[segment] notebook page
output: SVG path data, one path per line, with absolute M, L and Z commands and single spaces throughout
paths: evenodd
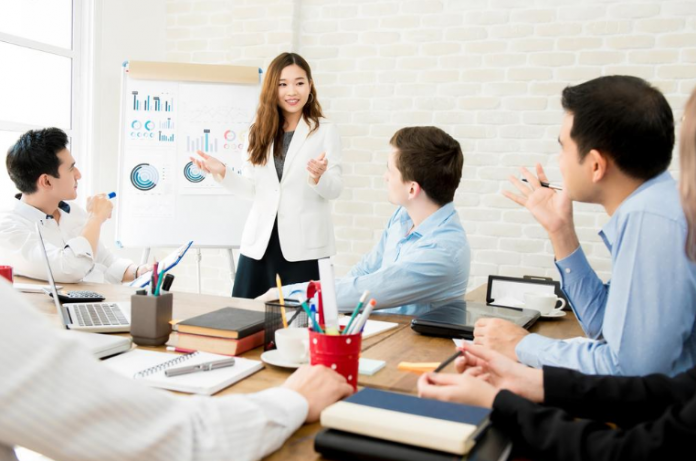
M 142 378 L 134 378 L 135 374 L 151 367 L 159 365 L 181 356 L 159 352 L 135 349 L 105 361 L 110 368 L 118 373 L 141 382 L 150 386 L 183 392 L 207 395 L 211 395 L 248 376 L 263 368 L 261 361 L 251 360 L 235 357 L 235 366 L 208 371 L 192 373 L 173 377 L 166 377 L 163 369 Z M 226 359 L 230 357 L 210 353 L 200 352 L 167 368 L 175 368 Z

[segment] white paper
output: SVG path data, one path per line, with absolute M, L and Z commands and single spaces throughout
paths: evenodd
M 548 294 L 555 295 L 555 286 L 551 284 L 544 284 L 516 282 L 501 280 L 493 280 L 492 284 L 490 296 L 493 300 L 490 305 L 509 307 L 523 307 L 525 302 L 524 299 L 524 294 L 529 293 Z
M 372 320 L 368 320 L 363 330 L 362 339 L 366 339 L 386 331 L 388 331 L 397 327 L 398 323 L 389 322 Z M 350 320 L 350 316 L 343 316 L 339 318 L 339 326 L 346 326 Z M 357 322 L 358 318 L 356 315 L 356 321 L 355 319 L 354 324 Z
M 473 340 L 468 340 L 456 338 L 453 338 L 453 341 L 458 349 L 459 348 L 465 343 L 469 344 L 473 344 L 474 343 Z
M 148 376 L 136 380 L 149 386 L 184 392 L 206 395 L 210 395 L 246 377 L 263 368 L 262 362 L 235 357 L 235 366 L 223 368 L 214 370 L 187 374 L 174 377 L 166 377 L 163 369 Z M 134 378 L 135 374 L 151 367 L 157 366 L 179 357 L 186 357 L 181 355 L 135 349 L 110 359 L 103 362 L 114 371 L 129 378 Z M 199 352 L 171 367 L 186 366 L 230 358 L 225 356 L 203 352 Z
M 325 325 L 330 328 L 333 327 L 337 329 L 339 325 L 338 320 L 338 313 L 333 265 L 330 258 L 318 259 L 318 264 L 321 284 L 322 304 Z

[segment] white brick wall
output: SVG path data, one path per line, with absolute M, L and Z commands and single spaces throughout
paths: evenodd
M 665 92 L 679 120 L 683 103 L 696 82 L 696 2 L 679 0 L 625 1 L 600 0 L 577 2 L 553 0 L 520 1 L 514 0 L 376 0 L 362 1 L 318 0 L 212 1 L 168 0 L 167 8 L 169 61 L 245 64 L 264 67 L 281 51 L 295 50 L 312 64 L 320 100 L 328 116 L 339 124 L 343 135 L 346 191 L 334 205 L 338 254 L 335 258 L 339 272 L 344 272 L 375 243 L 394 207 L 387 203 L 382 176 L 388 150 L 388 140 L 396 129 L 410 125 L 438 125 L 461 141 L 465 155 L 464 174 L 455 201 L 473 249 L 470 289 L 484 283 L 488 274 L 515 275 L 531 274 L 558 277 L 545 233 L 526 213 L 500 194 L 510 187 L 505 179 L 522 165 L 532 168 L 537 161 L 546 167 L 552 180 L 561 180 L 556 161 L 556 139 L 562 116 L 558 95 L 565 86 L 610 73 L 628 73 L 647 78 Z M 611 271 L 609 256 L 596 233 L 607 219 L 600 207 L 582 204 L 575 207 L 577 230 L 590 261 L 604 279 Z M 225 255 L 210 251 L 203 254 L 204 291 L 228 294 L 230 287 Z M 182 269 L 182 288 L 195 288 L 193 258 Z

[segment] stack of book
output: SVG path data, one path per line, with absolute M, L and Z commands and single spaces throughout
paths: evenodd
M 182 352 L 201 351 L 225 355 L 237 355 L 262 345 L 264 341 L 264 313 L 229 307 L 201 315 L 176 323 L 172 328 L 178 332 L 176 343 L 176 350 Z
M 327 408 L 321 413 L 321 425 L 328 429 L 319 433 L 315 440 L 315 450 L 328 459 L 341 460 L 363 460 L 438 461 L 467 459 L 485 461 L 506 460 L 511 450 L 511 443 L 504 435 L 490 426 L 489 421 L 490 410 L 473 406 L 423 399 L 412 396 L 366 388 L 350 397 Z

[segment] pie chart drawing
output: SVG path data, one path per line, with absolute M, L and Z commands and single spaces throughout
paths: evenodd
M 148 191 L 153 189 L 159 182 L 159 172 L 155 167 L 147 163 L 141 163 L 133 168 L 130 175 L 131 182 L 135 188 L 141 191 Z
M 199 183 L 203 181 L 206 177 L 203 171 L 201 171 L 198 167 L 193 164 L 193 162 L 190 162 L 185 165 L 184 170 L 184 175 L 187 180 L 192 183 Z

